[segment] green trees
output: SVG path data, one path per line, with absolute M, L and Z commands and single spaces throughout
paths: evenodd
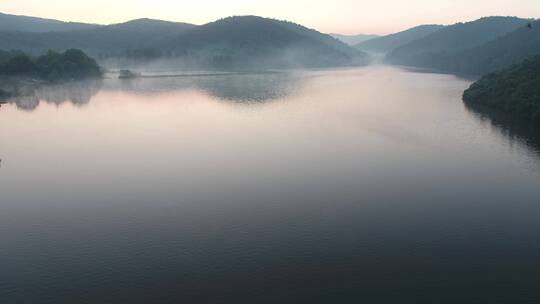
M 188 24 L 146 19 L 140 19 L 118 24 L 91 27 L 86 29 L 67 31 L 28 32 L 3 30 L 0 25 L 0 49 L 17 49 L 36 54 L 42 53 L 49 49 L 64 50 L 70 48 L 77 48 L 100 59 L 113 58 L 128 58 L 134 61 L 145 61 L 163 58 L 176 58 L 175 62 L 180 66 L 198 69 L 226 68 L 249 69 L 313 67 L 322 67 L 366 64 L 369 59 L 367 55 L 329 36 L 294 23 L 252 16 L 236 16 L 199 26 Z
M 3 101 L 1 100 L 10 96 L 10 94 L 9 93 L 1 89 L 0 90 L 0 101 Z
M 162 49 L 176 54 L 180 54 L 183 61 L 197 67 L 225 69 L 242 69 L 255 70 L 271 68 L 304 68 L 340 66 L 365 64 L 368 60 L 368 56 L 364 53 L 349 46 L 330 36 L 291 22 L 282 21 L 254 16 L 237 16 L 222 19 L 192 29 L 163 44 Z
M 510 33 L 497 39 L 476 48 L 466 50 L 446 57 L 441 68 L 453 72 L 480 75 L 499 70 L 520 62 L 535 55 L 540 54 L 540 20 L 530 24 L 531 28 L 525 25 Z
M 495 70 L 490 66 L 505 68 L 505 65 L 490 63 L 485 58 L 501 60 L 518 52 L 522 42 L 528 40 L 531 35 L 527 33 L 526 38 L 517 42 L 500 39 L 520 29 L 525 29 L 526 25 L 530 20 L 513 17 L 486 17 L 475 21 L 466 23 L 460 23 L 446 27 L 427 36 L 395 49 L 386 56 L 386 61 L 393 64 L 412 66 L 426 68 L 455 73 L 472 73 L 481 75 Z M 493 56 L 492 43 L 502 51 Z M 505 52 L 510 46 L 514 49 L 509 52 Z M 518 62 L 528 57 L 522 57 Z M 475 60 L 469 60 L 472 56 Z
M 40 78 L 48 81 L 71 80 L 76 80 L 86 78 L 101 77 L 101 71 L 95 60 L 89 57 L 80 50 L 74 49 L 70 49 L 62 53 L 52 51 L 48 51 L 47 53 L 36 58 L 33 58 L 26 54 L 18 52 L 4 52 L 4 60 L 0 62 L 0 74 L 11 76 L 22 76 Z M 5 54 L 12 54 L 11 57 Z
M 482 78 L 465 91 L 463 97 L 464 101 L 471 105 L 482 105 L 491 108 L 514 114 L 518 114 L 540 122 L 540 55 L 525 61 L 521 64 L 513 66 L 505 70 L 487 75 Z
M 5 62 L 2 66 L 0 70 L 6 74 L 15 75 L 24 75 L 32 73 L 36 70 L 36 65 L 32 59 L 26 54 L 17 54 Z

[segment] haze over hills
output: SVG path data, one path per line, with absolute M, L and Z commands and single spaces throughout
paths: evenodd
M 330 36 L 294 23 L 252 16 L 226 18 L 200 26 L 190 24 L 147 19 L 140 19 L 118 24 L 103 26 L 97 26 L 87 29 L 67 31 L 45 32 L 0 31 L 0 49 L 15 49 L 37 54 L 42 53 L 49 49 L 62 50 L 78 48 L 98 58 L 139 56 L 154 59 L 160 57 L 175 58 L 177 62 L 193 66 L 257 68 L 276 67 L 313 67 L 336 66 L 365 63 L 368 57 L 363 53 Z
M 475 21 L 448 26 L 422 38 L 415 40 L 392 51 L 386 56 L 386 60 L 391 63 L 396 64 L 430 68 L 437 67 L 437 63 L 447 56 L 451 53 L 460 51 L 476 47 L 505 35 L 527 24 L 529 20 L 513 17 L 486 17 Z
M 252 16 L 225 18 L 196 28 L 183 34 L 168 42 L 164 47 L 178 54 L 187 55 L 194 60 L 212 58 L 214 65 L 223 66 L 242 66 L 246 67 L 287 66 L 310 67 L 343 65 L 352 64 L 357 57 L 364 61 L 364 55 L 332 37 L 290 22 Z
M 351 46 L 376 38 L 381 37 L 378 35 L 361 34 L 355 35 L 351 35 L 333 34 L 329 34 L 333 37 Z
M 242 16 L 225 18 L 201 26 L 185 23 L 146 19 L 139 19 L 112 25 L 98 25 L 66 22 L 39 18 L 0 14 L 0 24 L 6 24 L 0 30 L 0 50 L 21 50 L 38 56 L 49 49 L 61 51 L 76 47 L 97 58 L 126 58 L 144 60 L 163 58 L 172 59 L 184 66 L 199 67 L 239 68 L 252 69 L 274 67 L 321 67 L 365 64 L 369 58 L 363 51 L 375 53 L 387 53 L 385 60 L 389 63 L 436 69 L 453 73 L 480 74 L 503 68 L 540 53 L 540 22 L 532 23 L 531 29 L 527 26 L 530 20 L 513 17 L 486 17 L 475 21 L 448 26 L 438 25 L 421 25 L 395 34 L 372 38 L 376 35 L 327 35 L 291 22 L 251 16 Z M 369 39 L 351 47 L 339 39 L 352 42 L 356 39 Z
M 63 50 L 71 48 L 78 48 L 83 50 L 94 56 L 101 55 L 122 54 L 129 49 L 139 49 L 153 46 L 167 39 L 170 39 L 186 30 L 193 29 L 195 25 L 147 19 L 139 19 L 124 23 L 105 26 L 100 26 L 89 29 L 78 30 L 65 32 L 48 32 L 44 33 L 9 31 L 4 31 L 0 32 L 0 49 L 16 49 L 25 51 L 36 54 L 42 53 L 48 49 Z
M 450 54 L 443 56 L 438 62 L 433 62 L 433 66 L 439 70 L 457 73 L 480 75 L 502 69 L 511 65 L 520 63 L 524 60 L 534 56 L 540 54 L 540 20 L 520 27 L 514 31 L 477 47 Z
M 393 50 L 398 47 L 405 45 L 413 41 L 420 39 L 441 29 L 445 26 L 441 25 L 421 25 L 404 31 L 373 39 L 354 45 L 354 47 L 358 49 L 363 51 L 367 51 L 377 53 L 387 53 Z
M 99 26 L 95 24 L 89 24 L 74 22 L 65 22 L 57 20 L 48 19 L 33 17 L 13 15 L 0 13 L 0 31 L 12 31 L 35 32 L 69 31 L 75 30 L 90 29 Z

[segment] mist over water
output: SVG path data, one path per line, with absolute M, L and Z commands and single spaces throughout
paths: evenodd
M 540 231 L 540 161 L 537 142 L 525 132 L 513 131 L 461 103 L 461 94 L 471 81 L 447 75 L 420 73 L 379 65 L 364 68 L 264 74 L 122 80 L 115 79 L 42 88 L 32 96 L 11 101 L 0 109 L 0 139 L 0 302 L 11 303 L 253 303 L 341 303 L 345 302 L 390 303 L 423 303 L 534 302 L 537 297 L 540 245 L 536 237 Z

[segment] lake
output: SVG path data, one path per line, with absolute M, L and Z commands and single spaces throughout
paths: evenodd
M 114 78 L 40 88 L 33 96 L 15 99 L 0 108 L 0 303 L 505 303 L 537 303 L 540 299 L 540 152 L 535 141 L 462 104 L 461 94 L 472 82 L 449 75 L 419 72 L 375 64 L 365 68 L 244 75 L 118 80 Z

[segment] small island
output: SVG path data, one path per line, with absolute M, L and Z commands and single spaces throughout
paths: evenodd
M 497 110 L 507 113 L 519 115 L 534 121 L 540 121 L 540 55 L 529 59 L 520 64 L 512 66 L 504 70 L 486 75 L 476 82 L 468 89 L 464 92 L 463 99 L 466 104 L 473 106 L 484 106 L 490 109 Z
M 20 94 L 21 87 L 25 87 L 43 83 L 55 83 L 80 80 L 90 78 L 99 78 L 103 75 L 101 69 L 95 60 L 88 56 L 83 51 L 76 49 L 70 49 L 61 53 L 51 50 L 41 56 L 35 57 L 20 51 L 0 51 L 0 76 L 2 80 L 0 84 L 0 98 L 7 98 L 11 96 Z
M 142 76 L 138 73 L 133 72 L 130 70 L 121 70 L 119 74 L 119 79 L 131 79 L 136 78 Z

